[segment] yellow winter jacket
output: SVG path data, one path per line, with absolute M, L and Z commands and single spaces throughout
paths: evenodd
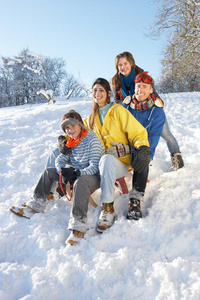
M 110 108 L 105 118 L 103 126 L 101 124 L 98 113 L 95 115 L 94 130 L 97 136 L 101 141 L 106 149 L 112 147 L 111 142 L 120 142 L 124 144 L 132 144 L 137 150 L 141 145 L 149 146 L 148 135 L 146 130 L 133 116 L 127 109 L 123 107 L 119 104 L 113 104 Z M 127 155 L 118 159 L 129 168 L 131 161 L 131 155 Z M 89 130 L 91 129 L 89 124 L 90 124 L 91 115 L 83 121 L 86 129 Z

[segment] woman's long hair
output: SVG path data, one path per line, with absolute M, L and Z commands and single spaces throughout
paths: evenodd
M 113 78 L 111 80 L 111 85 L 113 86 L 114 90 L 118 92 L 119 90 L 120 92 L 121 84 L 120 79 L 118 73 L 118 67 L 119 59 L 123 57 L 127 59 L 127 60 L 131 65 L 131 67 L 135 68 L 135 61 L 131 53 L 126 51 L 124 52 L 123 52 L 117 55 L 115 59 L 115 65 L 117 72 Z
M 111 88 L 109 83 L 106 79 L 102 78 L 97 78 L 93 84 L 92 86 L 92 90 L 93 88 L 96 84 L 100 84 L 106 91 L 107 95 L 107 99 L 106 100 L 107 104 L 110 103 L 110 98 Z M 99 107 L 97 103 L 96 103 L 93 98 L 93 103 L 91 116 L 90 123 L 90 128 L 93 129 L 94 125 L 94 120 L 95 116 L 98 112 L 99 111 Z

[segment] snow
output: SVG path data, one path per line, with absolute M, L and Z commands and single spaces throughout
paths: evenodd
M 41 95 L 40 94 L 44 96 L 48 101 L 53 100 L 55 100 L 54 95 L 54 94 L 53 90 L 49 89 L 51 90 L 43 90 L 43 89 L 39 91 L 38 90 L 37 95 Z
M 10 206 L 19 205 L 30 198 L 33 189 L 41 173 L 45 167 L 49 151 L 57 145 L 57 137 L 62 133 L 60 127 L 61 117 L 70 109 L 75 109 L 85 118 L 90 114 L 92 106 L 92 99 L 57 99 L 55 104 L 38 104 L 15 107 L 1 108 L 0 125 L 0 143 L 1 147 L 0 160 L 1 199 L 0 204 L 0 300 L 7 300 L 21 299 L 27 300 L 50 299 L 48 300 L 83 299 L 99 300 L 108 299 L 124 300 L 131 299 L 149 300 L 175 299 L 200 300 L 200 200 L 200 125 L 200 92 L 192 93 L 169 94 L 161 95 L 165 102 L 165 110 L 171 130 L 179 143 L 185 163 L 185 167 L 175 172 L 168 171 L 170 155 L 165 142 L 161 138 L 150 171 L 143 208 L 144 218 L 137 222 L 126 219 L 128 199 L 127 195 L 118 195 L 115 201 L 115 208 L 117 215 L 114 225 L 102 235 L 96 233 L 95 228 L 91 228 L 78 246 L 65 246 L 65 241 L 70 233 L 67 227 L 69 219 L 71 204 L 65 197 L 50 201 L 44 214 L 35 214 L 30 220 L 18 217 L 9 211 Z M 91 224 L 96 225 L 100 208 L 89 212 Z

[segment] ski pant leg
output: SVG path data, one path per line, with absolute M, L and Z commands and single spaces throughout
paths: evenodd
M 136 172 L 133 173 L 132 190 L 130 192 L 130 198 L 135 198 L 139 200 L 142 200 L 144 195 L 147 181 L 149 170 L 149 165 L 144 171 L 140 173 Z
M 180 151 L 180 149 L 177 141 L 174 136 L 173 136 L 171 132 L 168 124 L 167 119 L 165 119 L 165 124 L 164 122 L 163 130 L 161 136 L 166 142 L 167 144 L 167 146 L 171 155 L 173 155 L 175 153 L 179 153 Z
M 99 166 L 101 181 L 101 202 L 104 203 L 110 203 L 114 201 L 114 197 L 115 183 L 116 179 L 120 178 L 124 176 L 128 173 L 128 168 L 121 162 L 112 155 L 108 154 L 105 154 L 100 160 Z
M 74 194 L 72 206 L 70 219 L 68 227 L 68 229 L 73 230 L 77 230 L 85 233 L 88 228 L 87 223 L 87 216 L 88 206 L 89 202 L 90 192 L 99 188 L 100 186 L 100 177 L 96 175 L 86 175 L 80 177 L 75 181 L 74 186 L 74 190 L 73 192 Z
M 59 181 L 59 176 L 56 170 L 56 168 L 48 168 L 44 170 L 34 190 L 33 195 L 31 200 L 27 202 L 27 205 L 34 209 L 37 212 L 44 212 L 44 211 L 46 207 L 46 200 L 48 196 L 55 181 Z
M 46 166 L 46 168 L 50 168 L 53 167 L 51 168 L 55 167 L 55 162 L 56 158 L 60 155 L 59 149 L 57 148 L 56 148 L 52 150 L 51 151 L 48 158 Z

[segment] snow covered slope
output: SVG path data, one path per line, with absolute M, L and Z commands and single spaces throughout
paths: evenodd
M 61 134 L 60 123 L 61 117 L 70 109 L 75 109 L 85 118 L 90 114 L 92 105 L 91 99 L 72 99 L 68 100 L 58 99 L 56 103 L 51 105 L 45 104 L 4 108 L 0 109 L 0 239 L 0 300 L 35 300 L 46 299 L 50 300 L 81 299 L 101 300 L 106 299 L 126 300 L 131 299 L 147 300 L 174 299 L 200 300 L 200 150 L 200 93 L 167 94 L 162 96 L 165 102 L 165 110 L 170 128 L 179 143 L 186 167 L 175 172 L 168 171 L 170 155 L 165 142 L 161 139 L 157 148 L 154 160 L 151 167 L 143 206 L 144 218 L 137 222 L 126 220 L 125 216 L 127 211 L 128 196 L 118 196 L 115 203 L 117 218 L 113 226 L 100 236 L 92 228 L 78 246 L 65 246 L 64 243 L 69 234 L 67 227 L 69 218 L 71 204 L 65 197 L 49 202 L 45 214 L 36 214 L 29 220 L 15 216 L 9 210 L 10 205 L 19 204 L 28 200 L 37 181 L 45 166 L 49 152 L 57 143 L 57 137 Z M 90 218 L 97 222 L 99 208 L 90 212 Z

